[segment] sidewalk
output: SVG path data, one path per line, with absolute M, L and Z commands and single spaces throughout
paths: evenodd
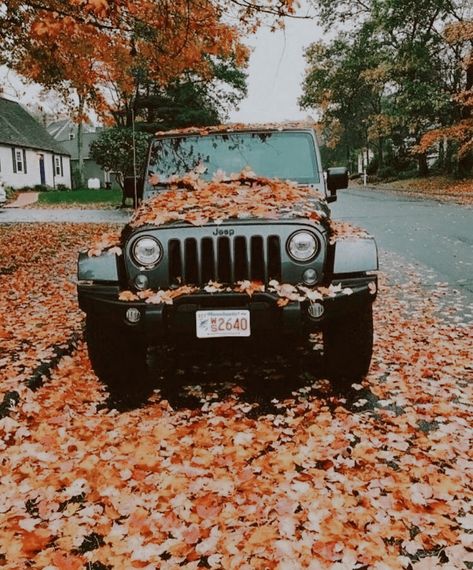
M 28 206 L 37 202 L 38 201 L 39 193 L 37 192 L 23 192 L 19 193 L 15 201 L 11 203 L 4 206 L 6 208 L 22 208 Z
M 52 209 L 10 207 L 9 209 L 0 207 L 0 227 L 2 224 L 23 223 L 112 223 L 124 224 L 128 222 L 132 214 L 129 210 L 80 209 L 71 208 L 65 209 L 56 208 Z

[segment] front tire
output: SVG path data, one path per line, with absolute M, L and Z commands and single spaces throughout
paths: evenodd
M 371 360 L 373 347 L 373 322 L 372 305 L 370 302 L 334 321 L 327 323 L 323 331 L 324 349 L 324 360 L 326 373 L 334 388 L 339 391 L 347 391 L 353 383 L 360 381 L 368 372 Z
M 148 383 L 149 377 L 147 359 L 147 345 L 142 337 L 123 327 L 114 327 L 102 320 L 92 315 L 87 315 L 86 324 L 86 339 L 89 356 L 93 370 L 101 381 L 115 394 L 130 394 L 142 390 Z

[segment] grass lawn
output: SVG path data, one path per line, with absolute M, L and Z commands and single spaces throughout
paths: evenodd
M 63 191 L 57 191 L 41 192 L 39 195 L 39 203 L 46 205 L 58 205 L 81 204 L 99 204 L 120 205 L 122 195 L 121 190 L 108 190 L 86 189 L 79 189 L 81 190 Z

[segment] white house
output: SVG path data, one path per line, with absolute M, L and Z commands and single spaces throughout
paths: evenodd
M 19 103 L 0 97 L 0 178 L 6 186 L 10 186 L 14 188 L 33 187 L 37 185 L 45 185 L 56 189 L 60 185 L 71 188 L 70 156 L 54 138 L 50 136 L 46 129 L 31 116 Z

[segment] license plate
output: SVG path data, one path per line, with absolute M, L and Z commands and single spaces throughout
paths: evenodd
M 208 310 L 206 311 L 196 311 L 196 333 L 198 338 L 225 337 L 249 337 L 251 333 L 250 326 L 250 310 Z

